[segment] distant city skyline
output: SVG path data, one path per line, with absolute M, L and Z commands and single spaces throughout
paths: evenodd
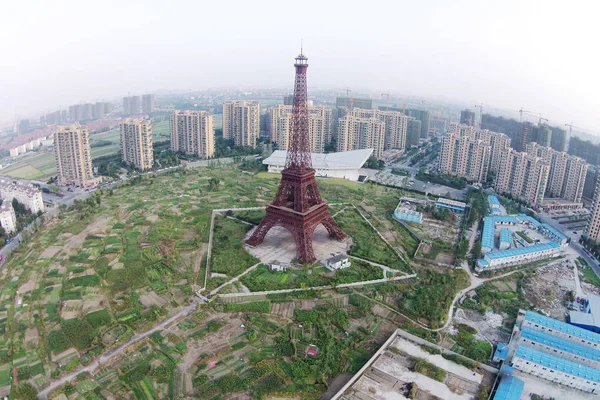
M 159 90 L 220 87 L 291 87 L 291 60 L 299 51 L 301 36 L 311 67 L 310 87 L 333 89 L 351 87 L 436 99 L 452 100 L 464 104 L 488 104 L 501 109 L 518 109 L 522 106 L 554 121 L 570 122 L 595 132 L 600 131 L 599 101 L 594 91 L 600 87 L 600 76 L 595 70 L 594 36 L 595 17 L 600 6 L 590 1 L 577 2 L 566 7 L 558 1 L 510 1 L 493 4 L 471 1 L 456 3 L 433 1 L 416 3 L 382 2 L 367 8 L 340 7 L 334 3 L 307 1 L 290 13 L 289 9 L 271 1 L 250 4 L 243 2 L 201 4 L 189 1 L 177 1 L 176 6 L 156 1 L 87 4 L 68 0 L 50 5 L 33 0 L 6 4 L 0 34 L 6 38 L 0 45 L 4 61 L 0 67 L 0 121 L 6 122 L 81 101 L 111 100 L 129 93 L 153 93 Z M 227 11 L 233 9 L 226 24 L 219 18 L 193 23 L 198 14 L 221 15 Z

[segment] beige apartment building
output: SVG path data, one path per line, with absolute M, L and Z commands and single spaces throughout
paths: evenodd
M 524 201 L 534 207 L 538 207 L 542 204 L 548 181 L 550 167 L 548 162 L 541 158 L 525 152 L 518 152 L 512 148 L 508 148 L 503 152 L 497 177 L 495 187 L 497 192 L 503 194 L 509 194 L 514 197 Z
M 546 192 L 546 197 L 560 198 L 571 201 L 575 203 L 580 203 L 582 199 L 585 179 L 587 173 L 588 165 L 586 161 L 576 156 L 570 155 L 565 152 L 561 152 L 534 142 L 527 144 L 527 152 L 541 158 L 548 163 L 550 167 L 547 187 Z
M 186 111 L 174 110 L 171 116 L 170 123 L 171 149 L 176 152 L 180 151 L 186 154 L 193 154 L 203 158 L 213 158 L 215 150 L 215 144 L 213 122 L 213 116 L 204 111 L 196 111 L 184 110 Z
M 235 146 L 246 146 L 255 147 L 260 134 L 260 108 L 259 104 L 253 101 L 226 101 L 223 105 L 223 138 L 233 140 Z
M 141 118 L 124 118 L 120 124 L 122 160 L 126 163 L 134 166 L 140 170 L 152 169 L 154 163 L 152 137 L 152 130 L 151 121 Z
M 482 183 L 486 180 L 488 168 L 491 147 L 483 140 L 479 140 L 465 132 L 458 132 L 451 133 L 441 138 L 441 148 L 439 162 L 439 167 L 442 172 L 451 175 L 465 178 L 470 181 Z
M 373 149 L 372 155 L 377 158 L 382 158 L 385 145 L 385 123 L 374 117 L 366 118 L 358 117 L 353 114 L 349 114 L 344 117 L 339 119 L 338 127 L 337 150 L 339 152 L 364 149 Z
M 374 118 L 385 123 L 384 146 L 384 150 L 397 149 L 404 151 L 406 150 L 406 144 L 408 123 L 409 117 L 398 111 L 385 111 L 374 109 L 365 109 L 355 108 L 350 112 L 354 117 L 363 118 Z
M 332 118 L 333 113 L 331 108 L 323 106 L 311 106 L 308 108 L 309 116 L 308 122 L 309 130 L 309 138 L 310 152 L 317 153 L 323 153 L 325 145 L 331 141 Z M 269 110 L 269 123 L 271 136 L 271 140 L 277 144 L 277 148 L 281 150 L 288 150 L 292 126 L 292 106 L 288 105 L 279 105 Z
M 485 129 L 479 129 L 473 126 L 453 123 L 448 127 L 448 134 L 454 134 L 456 138 L 466 136 L 476 141 L 481 141 L 484 146 L 489 146 L 489 154 L 486 161 L 485 172 L 487 176 L 487 171 L 497 173 L 499 168 L 501 155 L 505 149 L 509 148 L 511 141 L 509 137 L 504 134 L 495 132 Z M 486 176 L 482 179 L 485 180 Z M 487 152 L 487 150 L 482 151 Z
M 600 243 L 600 177 L 598 177 L 596 182 L 596 186 L 594 194 L 594 198 L 593 202 L 592 211 L 590 215 L 586 229 L 586 234 L 588 237 L 596 242 Z
M 62 186 L 71 185 L 82 187 L 94 184 L 89 137 L 89 130 L 86 126 L 76 125 L 58 127 L 54 132 L 54 138 L 55 154 L 58 178 L 58 184 Z
M 506 135 L 502 133 L 490 132 L 490 155 L 489 168 L 488 168 L 490 172 L 497 173 L 499 169 L 502 155 L 507 149 L 511 147 L 511 139 Z

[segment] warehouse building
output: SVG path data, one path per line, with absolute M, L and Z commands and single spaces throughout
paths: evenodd
M 493 195 L 488 195 L 488 201 L 490 209 L 490 214 L 493 215 L 503 215 L 507 213 L 497 197 Z
M 485 254 L 483 258 L 477 261 L 476 270 L 480 272 L 491 269 L 504 268 L 516 265 L 524 264 L 547 258 L 555 257 L 560 255 L 561 247 L 558 243 L 554 242 L 548 242 L 550 243 L 538 244 L 527 247 L 523 247 L 505 250 L 496 251 Z
M 510 342 L 507 346 L 502 344 L 497 347 L 502 350 L 503 357 L 494 357 L 503 361 L 500 370 L 500 382 L 492 399 L 520 399 L 525 393 L 534 394 L 547 398 L 548 394 L 557 398 L 575 398 L 582 399 L 592 398 L 600 390 L 600 335 L 545 316 L 531 311 L 520 310 L 517 319 Z
M 453 212 L 458 213 L 464 213 L 467 204 L 463 202 L 447 199 L 443 198 L 439 198 L 436 202 L 436 209 L 438 210 L 443 209 L 447 209 Z
M 585 302 L 583 311 L 569 311 L 569 321 L 572 325 L 594 332 L 600 333 L 600 297 L 590 293 Z

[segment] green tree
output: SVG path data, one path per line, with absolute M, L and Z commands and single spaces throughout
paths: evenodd
M 37 400 L 38 396 L 38 392 L 30 383 L 26 382 L 21 382 L 15 389 L 11 398 L 15 400 Z

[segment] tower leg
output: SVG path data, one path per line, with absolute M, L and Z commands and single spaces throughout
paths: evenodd
M 310 229 L 297 230 L 294 234 L 296 245 L 296 257 L 298 262 L 303 263 L 313 263 L 316 259 L 314 252 L 312 240 L 314 228 Z
M 333 238 L 337 240 L 341 240 L 345 238 L 346 236 L 342 231 L 334 220 L 330 215 L 328 215 L 323 219 L 322 223 L 328 232 L 330 237 Z
M 265 237 L 269 230 L 275 226 L 277 222 L 273 216 L 268 214 L 265 217 L 255 229 L 250 237 L 246 242 L 249 246 L 256 246 L 262 243 Z

